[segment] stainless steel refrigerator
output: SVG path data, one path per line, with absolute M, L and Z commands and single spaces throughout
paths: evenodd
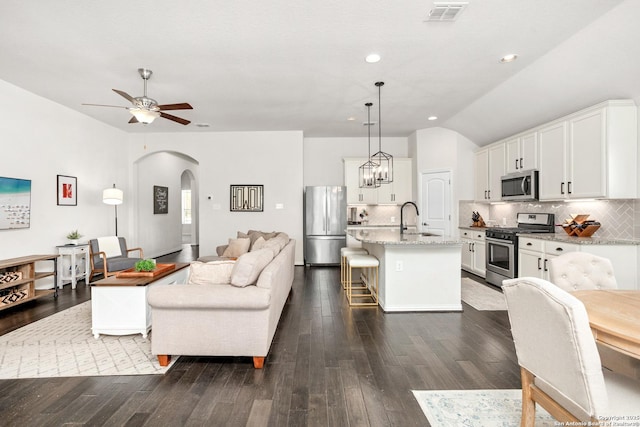
M 340 249 L 346 246 L 347 211 L 346 196 L 346 186 L 306 186 L 304 194 L 304 247 L 305 265 L 325 265 L 340 264 Z

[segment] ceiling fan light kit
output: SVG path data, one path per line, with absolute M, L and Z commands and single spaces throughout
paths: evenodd
M 144 82 L 144 94 L 140 97 L 133 97 L 123 91 L 116 89 L 111 89 L 124 98 L 131 102 L 132 106 L 128 107 L 94 104 L 82 104 L 92 106 L 101 106 L 121 108 L 126 108 L 133 116 L 128 123 L 136 123 L 151 124 L 156 118 L 161 117 L 187 126 L 191 121 L 169 114 L 162 111 L 171 110 L 179 110 L 194 109 L 191 105 L 187 103 L 167 104 L 159 105 L 157 101 L 147 96 L 147 82 L 153 73 L 151 69 L 140 68 L 137 70 Z
M 149 124 L 153 122 L 157 117 L 160 117 L 160 111 L 149 110 L 140 108 L 129 108 L 130 113 L 135 117 L 136 121 L 145 124 Z

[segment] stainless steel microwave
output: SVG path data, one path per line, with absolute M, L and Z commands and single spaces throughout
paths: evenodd
M 505 201 L 519 201 L 538 200 L 538 170 L 528 170 L 506 175 L 501 177 L 501 199 Z

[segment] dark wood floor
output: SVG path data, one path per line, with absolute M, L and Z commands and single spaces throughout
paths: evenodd
M 465 304 L 463 313 L 407 313 L 385 314 L 380 308 L 348 308 L 339 281 L 339 269 L 332 267 L 310 268 L 296 267 L 292 298 L 285 308 L 264 369 L 255 371 L 250 358 L 181 357 L 165 376 L 88 377 L 12 380 L 0 380 L 0 425 L 28 425 L 57 426 L 63 425 L 164 426 L 423 426 L 428 424 L 411 393 L 412 389 L 457 389 L 520 388 L 519 372 L 505 312 L 480 312 Z M 81 283 L 74 292 L 66 285 L 57 301 L 36 301 L 10 313 L 0 313 L 1 333 L 88 299 L 89 293 Z M 178 253 L 160 259 L 164 261 L 184 261 L 196 254 Z

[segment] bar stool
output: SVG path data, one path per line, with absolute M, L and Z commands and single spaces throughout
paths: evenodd
M 379 262 L 375 256 L 371 255 L 354 254 L 347 257 L 346 297 L 350 306 L 378 306 Z M 364 287 L 353 288 L 352 276 L 354 268 L 360 268 L 365 272 L 364 277 Z M 367 298 L 371 301 L 357 301 L 362 298 Z M 353 290 L 362 290 L 362 293 L 354 293 Z
M 342 247 L 340 253 L 341 251 L 341 283 L 344 289 L 346 289 L 346 262 L 347 256 L 357 254 L 364 255 L 369 254 L 367 250 L 363 248 L 346 247 Z

